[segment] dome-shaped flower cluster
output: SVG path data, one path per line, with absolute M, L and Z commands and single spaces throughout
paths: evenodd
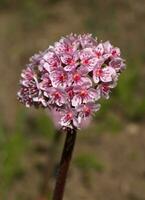
M 95 112 L 99 110 L 100 106 L 97 102 L 102 97 L 109 98 L 110 90 L 115 87 L 120 74 L 125 67 L 124 60 L 120 56 L 120 49 L 111 45 L 109 41 L 105 42 L 99 42 L 93 38 L 91 34 L 78 35 L 74 34 L 70 34 L 56 42 L 46 50 L 37 54 L 30 58 L 30 62 L 27 66 L 25 70 L 22 71 L 20 83 L 21 87 L 18 93 L 18 99 L 28 107 L 33 105 L 37 107 L 41 106 L 45 108 L 53 109 L 57 110 L 60 114 L 59 122 L 62 127 L 79 128 L 79 127 L 84 119 L 91 116 Z

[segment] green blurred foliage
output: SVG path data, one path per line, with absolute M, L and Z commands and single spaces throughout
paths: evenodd
M 96 118 L 98 122 L 99 123 L 96 123 L 94 130 L 96 133 L 97 134 L 101 134 L 105 132 L 109 132 L 110 134 L 115 135 L 119 134 L 123 128 L 124 125 L 122 120 L 116 114 L 112 112 L 113 113 L 107 112 L 109 113 L 105 113 L 105 115 L 98 115 Z
M 8 9 L 17 13 L 21 19 L 21 21 L 24 31 L 25 29 L 30 30 L 32 30 L 43 24 L 47 22 L 47 20 L 55 20 L 56 18 L 54 15 L 48 12 L 49 6 L 52 6 L 58 2 L 60 1 L 58 0 L 21 0 L 23 1 L 15 0 L 0 0 L 0 8 L 1 10 Z
M 0 188 L 1 198 L 6 199 L 4 198 L 8 199 L 9 198 L 4 195 L 8 194 L 9 188 L 10 186 L 15 180 L 20 178 L 24 175 L 25 171 L 23 163 L 23 160 L 26 149 L 28 145 L 28 142 L 25 137 L 24 132 L 24 112 L 21 112 L 17 120 L 17 122 L 16 126 L 13 131 L 8 134 L 6 130 L 0 126 L 0 156 L 1 160 L 0 169 L 0 179 L 4 181 L 1 181 L 0 184 Z
M 41 113 L 36 117 L 35 126 L 36 129 L 38 134 L 42 135 L 42 137 L 46 137 L 48 139 L 52 139 L 54 135 L 54 130 L 55 132 L 54 128 L 53 123 L 50 119 L 48 115 L 49 114 Z
M 144 119 L 145 109 L 145 97 L 141 90 L 140 85 L 140 81 L 139 83 L 140 77 L 140 72 L 138 69 L 139 64 L 137 63 L 128 63 L 128 65 L 126 71 L 120 79 L 119 82 L 118 87 L 116 91 L 116 102 L 117 100 L 120 104 L 120 108 L 122 111 L 124 115 L 124 116 L 128 118 L 128 120 L 132 120 L 137 121 L 142 119 L 143 117 Z
M 87 171 L 94 170 L 100 172 L 102 172 L 103 171 L 105 167 L 103 163 L 99 160 L 96 157 L 96 155 L 88 154 L 80 154 L 82 155 L 78 155 L 75 160 L 74 162 L 76 166 L 82 170 Z
M 24 9 L 25 7 L 29 6 L 33 9 L 34 8 L 35 10 L 35 6 L 37 5 L 46 6 L 44 5 L 54 4 L 58 2 L 59 1 L 61 0 L 40 0 L 42 1 L 38 0 L 21 0 L 23 1 L 15 0 L 0 0 L 0 8 L 3 9 L 12 8 L 17 9 L 15 8 L 20 8 Z
M 15 133 L 14 133 L 12 137 L 9 138 L 6 144 L 5 144 L 3 149 L 4 153 L 4 167 L 2 171 L 3 180 L 5 180 L 6 184 L 9 184 L 13 178 L 15 176 L 19 176 L 22 171 L 21 159 L 23 154 L 24 149 L 26 145 L 25 139 L 23 135 L 19 132 Z

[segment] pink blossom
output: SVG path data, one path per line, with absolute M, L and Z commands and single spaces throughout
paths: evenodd
M 111 91 L 117 84 L 118 79 L 121 73 L 125 68 L 125 63 L 121 56 L 120 50 L 118 47 L 114 47 L 109 41 L 105 42 L 98 42 L 96 38 L 93 38 L 91 34 L 85 34 L 81 35 L 71 34 L 69 36 L 63 37 L 57 42 L 55 42 L 53 46 L 49 46 L 46 50 L 35 55 L 30 58 L 30 63 L 26 65 L 26 69 L 21 72 L 20 89 L 18 93 L 18 97 L 19 101 L 28 107 L 33 106 L 37 107 L 41 106 L 50 110 L 54 110 L 59 113 L 59 118 L 56 119 L 62 128 L 81 128 L 86 118 L 91 119 L 93 114 L 99 110 L 100 106 L 97 101 L 103 97 L 108 99 Z
M 69 99 L 70 100 L 73 98 L 74 94 L 74 87 L 72 86 L 70 86 L 66 88 L 65 91 L 66 92 Z
M 111 53 L 113 57 L 117 57 L 120 56 L 120 49 L 116 47 L 114 48 L 112 48 Z
M 50 79 L 52 83 L 52 86 L 55 87 L 66 87 L 69 83 L 68 79 L 68 75 L 63 69 L 59 68 L 58 70 L 53 71 L 50 75 Z
M 79 35 L 78 38 L 83 49 L 85 48 L 92 47 L 96 46 L 97 44 L 97 40 L 92 37 L 92 34 L 82 34 L 84 35 Z
M 27 85 L 28 87 L 31 81 L 33 81 L 31 82 L 38 80 L 36 78 L 36 74 L 35 73 L 31 68 L 31 66 L 30 68 L 28 64 L 28 67 L 24 70 L 22 70 L 21 76 L 22 78 L 20 82 L 21 84 L 27 87 Z
M 34 81 L 30 81 L 28 85 L 27 83 L 27 86 L 24 85 L 24 83 L 18 93 L 18 98 L 20 101 L 21 102 L 27 106 L 25 107 L 29 107 L 35 103 L 34 99 L 40 95 L 40 92 L 37 86 L 37 83 L 33 80 Z
M 117 59 L 119 58 L 123 61 L 120 57 L 121 53 L 119 48 L 117 47 L 113 47 L 108 40 L 107 42 L 103 43 L 105 55 L 104 53 L 103 57 L 107 59 L 108 58 L 110 57 L 112 60 L 112 58 Z
M 77 61 L 78 59 L 78 55 L 76 54 L 72 55 L 68 54 L 63 54 L 65 55 L 61 55 L 60 57 L 63 64 L 65 64 L 64 70 L 66 71 L 70 71 L 74 70 L 77 66 L 78 65 Z
M 77 127 L 79 127 L 79 124 L 77 116 L 77 112 L 73 109 L 69 109 L 71 108 L 67 109 L 62 113 L 62 118 L 61 116 L 60 122 L 61 126 L 72 128 Z
M 77 46 L 74 42 L 72 43 L 70 39 L 68 38 L 70 37 L 65 37 L 67 38 L 61 38 L 59 42 L 56 42 L 54 45 L 55 51 L 58 55 L 67 54 L 65 53 L 70 54 L 71 54 L 75 52 L 77 48 Z
M 39 87 L 40 89 L 45 91 L 46 90 L 50 87 L 51 87 L 52 83 L 51 85 L 51 81 L 48 73 L 44 73 L 42 76 L 41 81 L 39 84 Z
M 86 83 L 90 83 L 88 84 L 92 85 L 92 81 L 91 80 L 87 75 L 87 71 L 84 70 L 80 68 L 80 69 L 72 71 L 72 77 L 71 78 L 74 85 L 82 85 Z
M 56 129 L 61 129 L 60 118 L 62 117 L 62 113 L 61 112 L 54 109 L 50 109 L 52 110 L 47 110 L 47 114 L 48 114 L 51 119 L 52 117 L 52 122 L 53 122 Z M 89 126 L 92 120 L 92 117 L 91 116 L 83 119 L 82 120 L 80 125 L 79 125 L 81 129 L 83 129 Z
M 107 66 L 103 68 L 101 67 L 96 67 L 93 72 L 93 79 L 95 83 L 99 83 L 99 81 L 101 81 L 105 83 L 107 82 L 111 82 L 115 80 L 113 79 L 115 79 L 117 75 L 115 69 L 111 67 Z
M 48 90 L 44 92 L 44 96 L 48 97 L 49 99 L 49 104 L 55 105 L 56 104 L 57 106 L 61 106 L 67 102 L 67 96 L 66 92 L 63 92 L 65 91 L 59 88 L 55 88 L 51 87 L 52 88 L 46 89 Z
M 112 52 L 113 47 L 109 41 L 107 41 L 103 43 L 104 51 L 105 54 L 110 54 L 111 50 Z
M 86 103 L 95 101 L 99 99 L 101 97 L 99 96 L 98 95 L 95 89 L 91 88 L 89 88 L 89 84 L 85 84 L 81 86 L 78 86 L 74 87 L 74 93 L 75 93 L 73 98 L 72 101 L 72 106 L 76 106 L 75 107 L 82 104 L 82 103 Z
M 80 120 L 86 117 L 89 117 L 93 114 L 91 113 L 97 112 L 100 108 L 100 104 L 96 104 L 93 102 L 87 102 L 89 103 L 79 105 L 77 108 L 77 109 L 79 112 L 79 118 Z
M 111 88 L 109 84 L 100 84 L 99 86 L 98 84 L 97 90 L 101 97 L 103 97 L 107 99 L 109 99 L 109 94 L 111 90 Z
M 99 44 L 98 44 L 96 48 L 95 47 L 94 51 L 96 58 L 100 59 L 103 55 L 104 53 L 104 47 L 102 43 L 101 43 Z
M 37 65 L 35 66 L 39 65 L 43 55 L 43 52 L 39 52 L 38 54 L 34 54 L 29 60 L 30 61 L 30 65 L 34 66 Z
M 94 52 L 93 52 L 92 48 L 87 48 L 83 50 L 80 52 L 80 55 L 81 65 L 85 67 L 88 72 L 93 70 L 93 68 L 97 65 L 98 59 L 94 56 Z
M 125 64 L 123 60 L 121 58 L 117 57 L 118 58 L 114 58 L 110 61 L 109 65 L 114 68 L 116 72 L 117 72 L 121 71 L 125 69 Z
M 44 68 L 45 69 L 49 72 L 55 70 L 60 67 L 60 60 L 58 56 L 53 52 L 49 51 L 51 52 L 49 52 L 45 54 L 44 55 L 42 61 L 41 59 L 41 64 Z

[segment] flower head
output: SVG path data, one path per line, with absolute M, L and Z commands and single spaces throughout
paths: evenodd
M 120 49 L 112 45 L 109 41 L 105 42 L 99 42 L 93 38 L 91 34 L 78 35 L 76 34 L 70 34 L 69 36 L 63 37 L 43 52 L 36 54 L 30 58 L 30 62 L 22 72 L 21 74 L 20 87 L 18 94 L 18 100 L 28 107 L 32 106 L 40 106 L 51 111 L 55 110 L 59 115 L 57 121 L 61 127 L 77 128 L 82 127 L 82 125 L 86 119 L 91 119 L 93 114 L 99 110 L 101 104 L 98 104 L 98 100 L 103 97 L 107 99 L 109 98 L 110 91 L 117 85 L 118 77 L 125 67 L 124 61 L 121 57 Z

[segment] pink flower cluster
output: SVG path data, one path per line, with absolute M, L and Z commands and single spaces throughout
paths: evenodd
M 120 74 L 125 67 L 124 60 L 120 56 L 120 49 L 111 45 L 109 41 L 103 42 L 99 42 L 93 38 L 91 34 L 78 35 L 74 34 L 70 34 L 56 42 L 46 50 L 37 54 L 30 58 L 30 62 L 27 66 L 25 70 L 22 71 L 20 83 L 21 87 L 18 93 L 18 99 L 28 107 L 32 106 L 48 108 L 51 110 L 54 109 L 60 113 L 59 123 L 62 127 L 79 128 L 84 120 L 95 112 L 99 110 L 100 106 L 97 102 L 102 97 L 109 98 L 110 90 L 115 87 Z

